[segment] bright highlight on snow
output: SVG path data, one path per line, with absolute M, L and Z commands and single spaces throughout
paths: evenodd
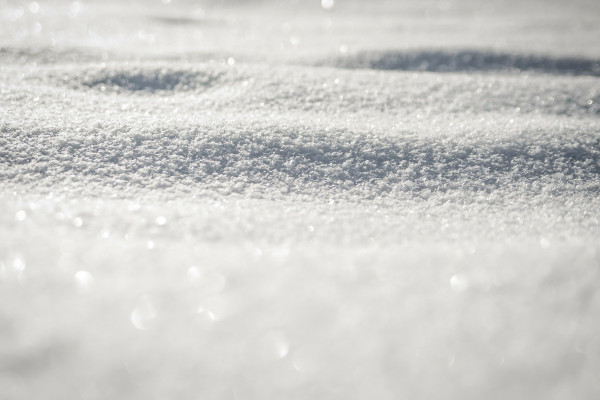
M 453 275 L 450 280 L 450 284 L 452 288 L 454 291 L 459 293 L 463 292 L 468 288 L 469 284 L 468 280 L 465 276 L 461 275 L 457 274 L 459 275 Z
M 334 4 L 334 0 L 322 0 L 321 3 L 322 7 L 327 10 L 333 8 Z
M 77 271 L 74 276 L 76 283 L 78 292 L 83 294 L 91 290 L 93 286 L 94 282 L 94 278 L 93 278 L 92 274 L 87 271 Z

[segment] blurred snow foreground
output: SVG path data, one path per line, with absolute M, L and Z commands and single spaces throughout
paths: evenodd
M 600 389 L 600 6 L 597 1 L 306 1 L 0 1 L 0 399 L 596 399 Z

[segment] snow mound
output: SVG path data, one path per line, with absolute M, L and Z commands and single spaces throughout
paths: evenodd
M 75 176 L 84 181 L 104 180 L 114 185 L 124 184 L 146 187 L 184 182 L 191 184 L 217 184 L 242 189 L 251 183 L 268 187 L 292 187 L 300 193 L 310 187 L 345 189 L 360 186 L 372 193 L 394 190 L 417 192 L 425 190 L 444 191 L 450 189 L 479 190 L 521 185 L 538 182 L 555 191 L 585 190 L 594 193 L 600 188 L 600 135 L 596 132 L 529 132 L 507 135 L 501 138 L 478 134 L 456 137 L 425 137 L 409 132 L 390 134 L 324 128 L 320 130 L 299 125 L 240 124 L 232 122 L 201 126 L 155 127 L 99 126 L 64 130 L 3 125 L 0 130 L 5 147 L 1 160 L 2 179 L 20 183 L 49 179 L 53 181 Z
M 503 53 L 473 50 L 447 51 L 442 50 L 416 50 L 408 51 L 361 52 L 352 56 L 342 57 L 334 61 L 334 65 L 345 68 L 366 68 L 382 70 L 424 71 L 437 72 L 493 72 L 502 71 L 525 72 L 531 71 L 555 74 L 578 75 L 600 76 L 600 60 L 577 57 L 555 57 L 540 55 Z

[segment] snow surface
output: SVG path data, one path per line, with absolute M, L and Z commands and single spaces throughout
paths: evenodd
M 0 0 L 0 399 L 484 399 L 597 399 L 600 387 L 600 6 L 596 1 L 377 1 L 57 1 L 24 2 Z

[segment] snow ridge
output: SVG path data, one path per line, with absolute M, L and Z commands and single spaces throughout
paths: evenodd
M 459 50 L 455 51 L 441 50 L 417 50 L 413 51 L 404 51 L 360 52 L 351 56 L 339 58 L 333 61 L 334 65 L 345 68 L 366 68 L 384 70 L 422 71 L 437 72 L 538 72 L 555 74 L 600 76 L 600 60 L 580 57 L 555 57 L 543 55 L 522 54 L 475 50 Z
M 409 132 L 399 132 L 395 135 L 339 129 L 316 130 L 298 125 L 285 126 L 256 123 L 248 124 L 217 124 L 205 126 L 160 127 L 100 126 L 78 129 L 26 128 L 5 124 L 0 127 L 0 135 L 3 144 L 0 159 L 3 180 L 25 183 L 47 179 L 54 183 L 74 174 L 84 181 L 103 180 L 108 184 L 145 186 L 186 182 L 194 185 L 216 183 L 241 189 L 248 184 L 293 187 L 300 191 L 307 186 L 343 189 L 364 185 L 377 193 L 394 190 L 414 192 L 425 190 L 443 191 L 450 189 L 475 190 L 503 188 L 537 182 L 555 191 L 585 190 L 595 194 L 600 187 L 600 133 L 564 131 L 559 133 L 535 131 L 509 135 L 500 139 L 479 134 L 457 137 L 425 137 Z

